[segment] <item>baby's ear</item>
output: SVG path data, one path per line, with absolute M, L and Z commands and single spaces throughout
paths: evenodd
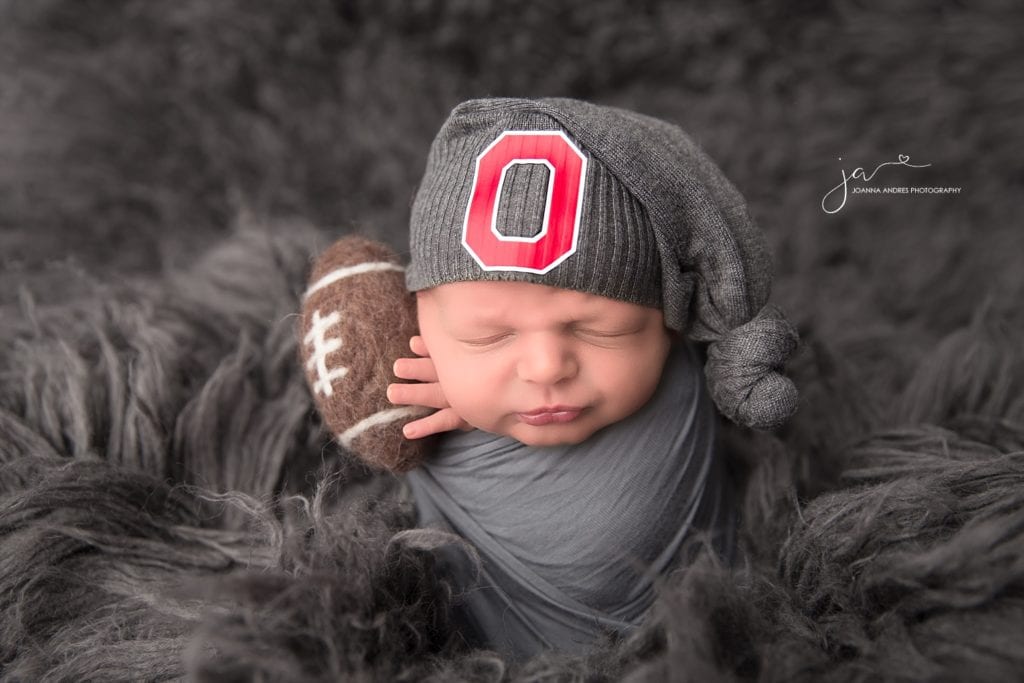
M 396 359 L 408 356 L 408 340 L 417 333 L 415 297 L 405 289 L 404 271 L 396 254 L 386 245 L 357 236 L 345 236 L 330 246 L 315 260 L 308 287 L 303 299 L 298 333 L 301 358 L 312 395 L 325 424 L 342 446 L 374 467 L 400 472 L 415 468 L 425 456 L 429 443 L 406 440 L 401 430 L 406 423 L 430 412 L 418 407 L 396 407 L 386 399 L 387 384 L 401 381 L 391 371 Z
M 419 329 L 418 321 L 421 320 L 421 316 L 424 306 L 430 306 L 431 289 L 418 291 L 414 295 L 415 313 L 417 324 L 417 330 L 416 334 L 418 338 L 418 342 L 427 352 L 429 356 L 429 346 L 426 338 Z M 412 350 L 413 343 L 410 339 L 409 350 Z

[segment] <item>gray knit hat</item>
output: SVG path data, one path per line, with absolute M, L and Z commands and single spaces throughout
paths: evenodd
M 677 126 L 626 110 L 561 98 L 533 100 L 500 98 L 467 101 L 454 109 L 433 143 L 411 215 L 411 261 L 405 276 L 410 292 L 452 282 L 474 280 L 525 281 L 576 290 L 663 309 L 666 325 L 696 341 L 710 343 L 705 371 L 711 395 L 724 415 L 741 424 L 764 429 L 781 425 L 797 408 L 797 389 L 780 371 L 798 343 L 797 333 L 777 308 L 766 304 L 771 287 L 771 261 L 762 235 L 748 214 L 744 199 L 710 158 Z

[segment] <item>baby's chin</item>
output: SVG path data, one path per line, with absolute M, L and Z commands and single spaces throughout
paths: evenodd
M 597 427 L 581 425 L 546 425 L 541 428 L 520 424 L 508 429 L 496 432 L 514 439 L 528 446 L 541 447 L 572 445 L 579 444 L 586 440 L 597 431 Z

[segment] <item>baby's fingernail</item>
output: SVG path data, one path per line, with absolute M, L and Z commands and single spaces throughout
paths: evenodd
M 403 433 L 406 438 L 414 438 L 416 431 L 411 425 L 405 425 L 403 428 Z

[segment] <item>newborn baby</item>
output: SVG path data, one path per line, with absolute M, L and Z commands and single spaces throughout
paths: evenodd
M 796 333 L 777 309 L 766 305 L 771 277 L 768 253 L 740 195 L 707 156 L 676 126 L 627 111 L 567 99 L 467 101 L 454 110 L 434 141 L 413 209 L 407 288 L 416 294 L 420 334 L 410 344 L 414 357 L 397 360 L 394 374 L 413 383 L 389 385 L 387 398 L 396 405 L 428 407 L 435 412 L 404 425 L 409 440 L 440 433 L 439 447 L 406 475 L 422 525 L 445 528 L 466 538 L 480 552 L 480 575 L 469 556 L 453 550 L 443 560 L 466 592 L 459 615 L 470 640 L 519 660 L 549 648 L 583 653 L 605 631 L 626 632 L 640 624 L 653 602 L 655 579 L 687 563 L 697 541 L 706 538 L 728 563 L 734 554 L 736 513 L 729 479 L 715 447 L 715 406 L 733 421 L 757 428 L 774 428 L 796 410 L 796 389 L 778 372 L 797 343 Z
M 476 430 L 444 436 L 436 453 L 407 475 L 421 523 L 456 531 L 476 546 L 484 566 L 476 583 L 470 560 L 449 549 L 448 564 L 469 591 L 458 613 L 471 640 L 521 660 L 545 648 L 582 652 L 606 629 L 624 633 L 639 624 L 652 602 L 654 578 L 680 562 L 699 532 L 708 532 L 725 562 L 733 558 L 735 513 L 722 460 L 714 454 L 715 418 L 692 347 L 666 330 L 660 310 L 584 293 L 521 282 L 462 282 L 439 286 L 418 295 L 421 336 L 413 339 L 413 349 L 430 357 L 397 362 L 397 375 L 428 382 L 422 385 L 394 384 L 390 396 L 411 403 L 417 392 L 440 391 L 448 407 L 406 429 L 422 435 L 457 415 Z

